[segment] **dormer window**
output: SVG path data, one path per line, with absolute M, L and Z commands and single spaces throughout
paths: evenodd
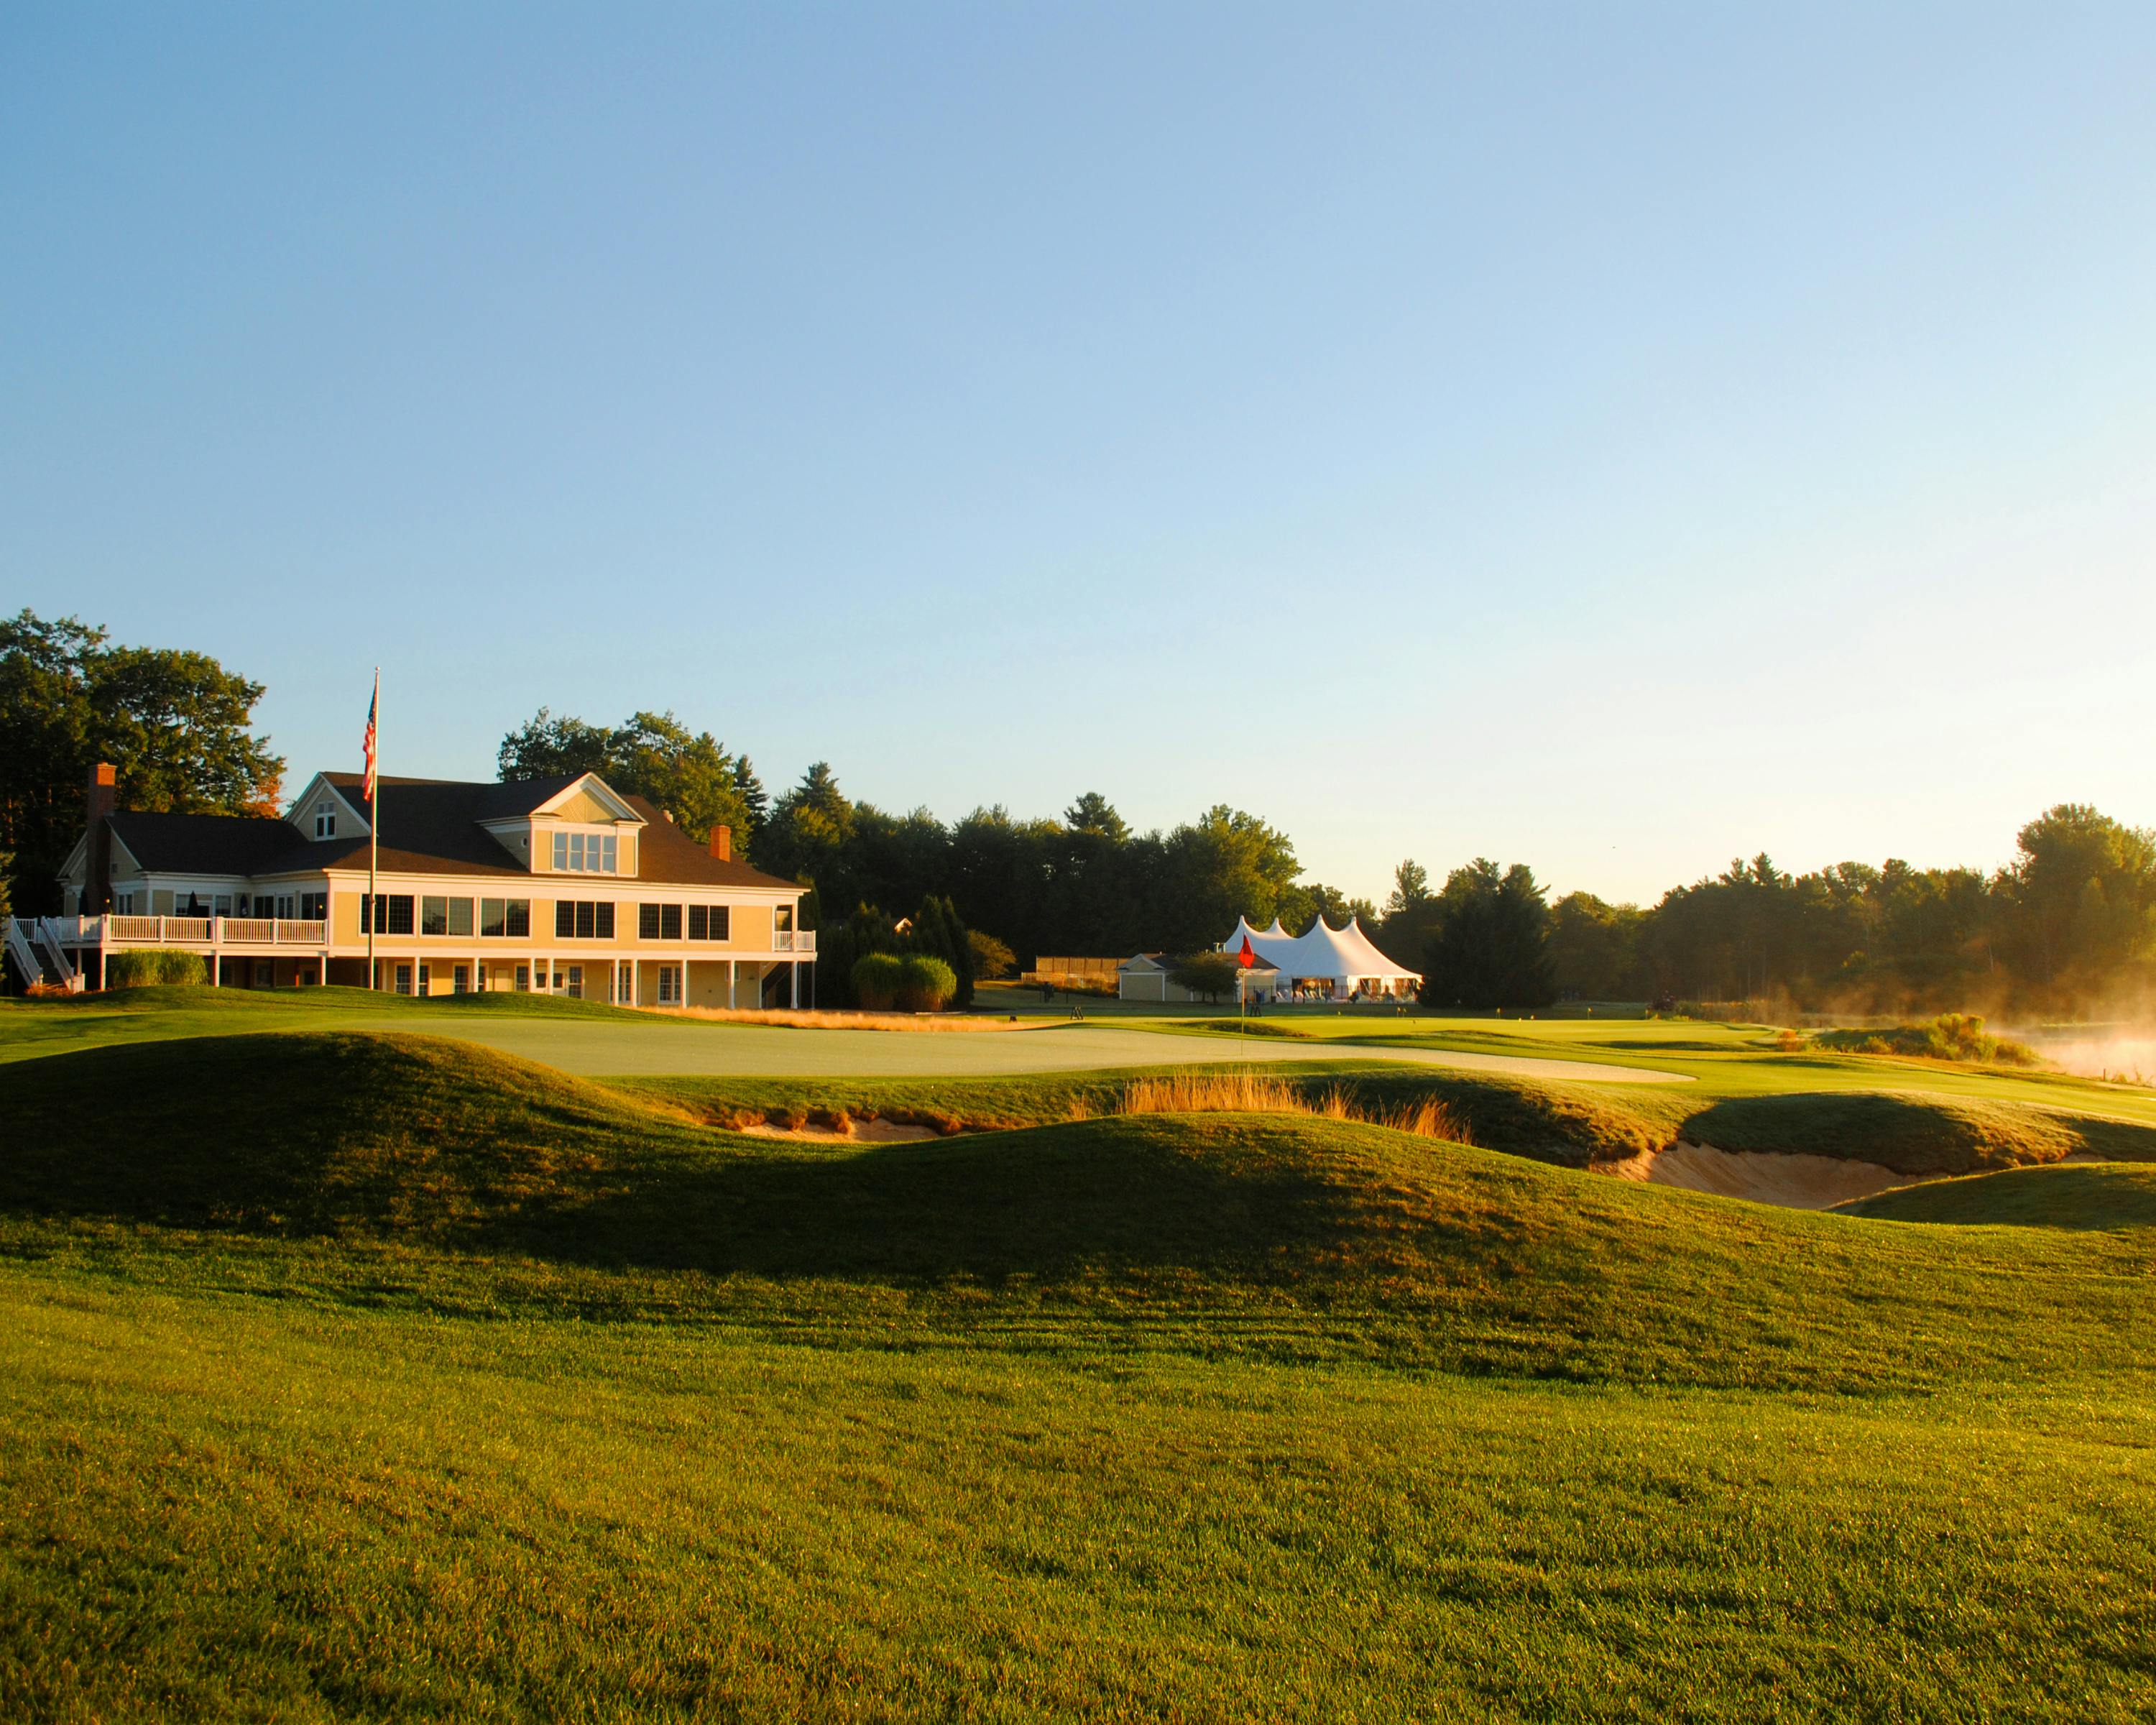
M 609 833 L 557 830 L 552 836 L 552 866 L 556 872 L 595 872 L 612 874 L 618 872 L 618 835 Z
M 326 799 L 316 803 L 314 814 L 315 836 L 317 840 L 335 838 L 336 831 L 336 816 L 333 804 Z

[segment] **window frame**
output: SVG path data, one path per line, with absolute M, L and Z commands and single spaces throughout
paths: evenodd
M 690 905 L 687 908 L 687 937 L 690 942 L 723 942 L 730 940 L 730 904 Z M 704 926 L 700 932 L 699 922 Z
M 619 876 L 619 845 L 618 831 L 610 827 L 588 825 L 555 826 L 551 829 L 551 843 L 548 851 L 552 873 Z
M 556 899 L 555 939 L 610 941 L 615 938 L 614 901 L 608 900 L 579 900 Z
M 361 901 L 361 934 L 372 932 L 378 935 L 413 935 L 415 931 L 415 901 L 413 895 L 379 893 L 370 895 L 363 892 L 359 895 Z M 374 922 L 386 920 L 388 927 L 374 927 Z M 398 927 L 401 916 L 403 927 Z
M 530 938 L 530 898 L 482 898 L 479 901 L 478 937 L 485 939 Z M 496 907 L 497 919 L 490 923 L 488 906 Z

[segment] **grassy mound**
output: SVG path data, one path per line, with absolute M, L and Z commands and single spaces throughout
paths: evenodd
M 2085 1164 L 2020 1168 L 1898 1189 L 1842 1206 L 1845 1214 L 1907 1222 L 2106 1230 L 2156 1228 L 2156 1168 L 2113 1164 Z
M 631 1142 L 662 1123 L 652 1110 L 603 1087 L 468 1044 L 403 1035 L 279 1033 L 122 1045 L 26 1063 L 11 1070 L 0 1109 L 0 1206 L 23 1213 L 109 1216 L 167 1226 L 311 1235 L 390 1231 L 447 1240 L 461 1230 L 498 1227 L 505 1216 L 562 1206 L 609 1159 L 608 1144 Z
M 377 1237 L 455 1250 L 518 1253 L 729 1275 L 1067 1279 L 1168 1265 L 1246 1283 L 1445 1280 L 1438 1260 L 1481 1259 L 1519 1226 L 1491 1208 L 1519 1174 L 1484 1156 L 1432 1163 L 1429 1142 L 1337 1121 L 1260 1115 L 1143 1116 L 1081 1121 L 924 1144 L 826 1147 L 763 1143 L 711 1132 L 658 1102 L 466 1044 L 403 1035 L 298 1034 L 123 1045 L 33 1062 L 14 1074 L 0 1112 L 0 1207 L 16 1212 L 296 1237 Z
M 1938 1096 L 1866 1092 L 1818 1092 L 1725 1099 L 1684 1119 L 1678 1136 L 1725 1151 L 1825 1155 L 1868 1162 L 1912 1175 L 1955 1175 L 2058 1161 L 2079 1152 L 2122 1160 L 2156 1160 L 2156 1128 L 2130 1122 L 2015 1102 L 1982 1102 Z
M 1616 1181 L 1346 1121 L 1250 1114 L 1121 1116 L 911 1144 L 802 1146 L 718 1133 L 660 1104 L 465 1045 L 402 1036 L 282 1034 L 121 1046 L 37 1061 L 11 1073 L 0 1115 L 0 1249 L 34 1255 L 78 1237 L 177 1238 L 195 1258 L 254 1241 L 287 1253 L 264 1276 L 381 1291 L 384 1251 L 413 1298 L 459 1309 L 524 1300 L 716 1314 L 745 1299 L 821 1322 L 874 1311 L 971 1324 L 1081 1312 L 1179 1347 L 1347 1349 L 1462 1370 L 1630 1380 L 1859 1385 L 1922 1378 L 1950 1356 L 2044 1364 L 2092 1350 L 2125 1360 L 2148 1327 L 2095 1240 L 2069 1249 L 2058 1236 L 1881 1235 L 1868 1221 L 1794 1214 Z

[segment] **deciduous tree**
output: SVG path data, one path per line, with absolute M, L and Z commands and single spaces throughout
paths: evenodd
M 59 907 L 54 876 L 82 829 L 85 785 L 91 766 L 102 760 L 116 765 L 119 808 L 164 813 L 275 814 L 284 762 L 253 730 L 253 711 L 264 690 L 202 653 L 109 645 L 106 632 L 69 617 L 49 622 L 26 609 L 0 623 L 0 848 L 14 852 L 13 898 L 24 914 L 49 914 Z

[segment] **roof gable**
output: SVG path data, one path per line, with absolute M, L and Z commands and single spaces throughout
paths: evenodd
M 641 825 L 646 824 L 629 801 L 618 793 L 594 773 L 586 773 L 531 810 L 534 815 L 550 815 L 572 821 L 607 821 Z

